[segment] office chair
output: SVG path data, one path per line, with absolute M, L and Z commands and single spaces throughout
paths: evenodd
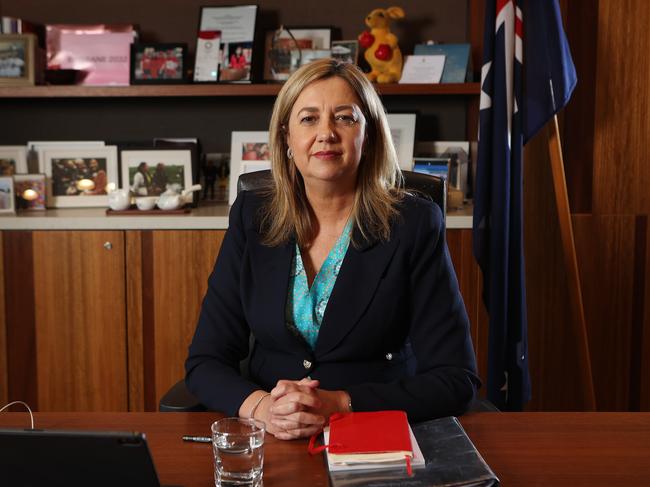
M 404 187 L 408 190 L 430 199 L 440 207 L 444 218 L 446 211 L 446 183 L 445 179 L 430 175 L 408 171 L 403 171 L 404 181 Z M 206 409 L 186 388 L 184 380 L 180 380 L 162 397 L 159 403 L 159 412 L 184 412 L 205 411 Z M 256 190 L 270 185 L 272 180 L 270 170 L 264 170 L 240 175 L 237 185 L 237 192 Z M 498 411 L 491 403 L 476 398 L 469 411 Z M 240 370 L 243 376 L 248 376 L 248 356 L 240 365 Z M 254 339 L 251 334 L 249 347 L 251 351 Z

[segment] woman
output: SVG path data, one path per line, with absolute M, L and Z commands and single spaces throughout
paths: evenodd
M 131 189 L 133 193 L 137 196 L 146 196 L 149 194 L 149 190 L 151 186 L 151 176 L 149 173 L 148 166 L 146 162 L 141 162 L 138 166 L 136 171 L 133 177 L 133 183 Z
M 383 107 L 372 85 L 356 67 L 331 60 L 319 60 L 300 68 L 284 85 L 276 101 L 271 120 L 270 135 L 273 187 L 264 193 L 241 192 L 231 210 L 229 227 L 209 283 L 186 366 L 188 388 L 209 408 L 266 422 L 267 430 L 281 440 L 302 437 L 318 432 L 333 412 L 402 409 L 415 421 L 464 412 L 479 385 L 467 318 L 445 242 L 443 218 L 437 205 L 400 190 L 401 176 Z M 239 362 L 247 355 L 250 332 L 255 338 L 250 360 L 250 379 L 239 375 Z

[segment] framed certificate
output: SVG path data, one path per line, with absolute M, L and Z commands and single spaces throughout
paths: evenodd
M 251 82 L 251 67 L 253 52 L 253 46 L 256 18 L 258 5 L 244 5 L 240 6 L 217 7 L 207 6 L 201 8 L 199 27 L 199 32 L 220 32 L 219 75 L 219 81 L 228 82 Z

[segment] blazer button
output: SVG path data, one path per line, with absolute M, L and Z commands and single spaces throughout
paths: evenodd
M 392 352 L 391 354 L 390 352 L 385 355 L 386 359 L 390 361 L 393 357 Z
M 312 363 L 309 361 L 305 359 L 303 362 L 303 365 L 305 369 L 310 369 L 312 367 Z

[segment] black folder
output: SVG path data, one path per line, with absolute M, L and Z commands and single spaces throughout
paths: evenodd
M 454 487 L 495 487 L 499 485 L 499 480 L 477 450 L 458 421 L 456 417 L 448 417 L 412 425 L 412 429 L 425 459 L 425 466 L 413 470 L 413 475 L 409 477 L 404 467 L 393 470 L 343 471 L 330 472 L 331 487 L 358 487 L 362 486 L 383 487 L 395 486 L 420 487 L 433 487 L 437 486 Z
M 98 432 L 26 429 L 0 429 L 0 477 L 3 485 L 15 487 L 102 486 L 122 486 L 161 487 L 144 434 L 133 432 Z

